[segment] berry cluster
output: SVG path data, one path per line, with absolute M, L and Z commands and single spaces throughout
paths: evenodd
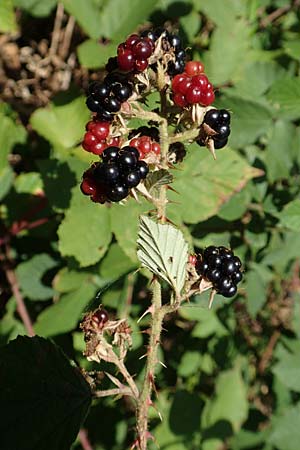
M 176 105 L 180 107 L 185 107 L 192 104 L 199 104 L 203 106 L 209 106 L 214 101 L 215 97 L 212 84 L 209 81 L 207 77 L 204 73 L 204 65 L 200 62 L 194 61 L 190 61 L 185 64 L 185 68 L 184 72 L 175 76 L 172 82 L 173 100 Z
M 221 110 L 215 109 L 211 109 L 205 114 L 203 123 L 208 125 L 213 131 L 218 133 L 211 136 L 214 141 L 214 149 L 221 149 L 227 144 L 230 133 L 230 114 L 228 110 L 222 109 Z M 200 142 L 196 141 L 200 145 L 204 145 L 203 141 L 200 140 Z
M 94 202 L 100 203 L 104 203 L 105 201 L 118 202 L 122 200 L 128 196 L 130 189 L 138 185 L 140 181 L 147 176 L 149 169 L 145 161 L 139 161 L 139 153 L 136 148 L 129 146 L 124 147 L 121 149 L 116 146 L 106 147 L 102 154 L 102 162 L 96 163 L 83 174 L 83 180 L 81 184 L 81 190 L 85 195 L 89 195 Z
M 226 297 L 233 297 L 237 291 L 237 284 L 242 280 L 243 276 L 241 270 L 240 271 L 242 265 L 240 259 L 234 255 L 232 251 L 222 246 L 217 247 L 213 246 L 209 246 L 204 251 L 199 262 L 198 260 L 196 267 L 197 272 L 213 284 L 213 286 L 217 293 Z
M 119 138 L 115 137 L 113 138 L 109 138 L 110 126 L 109 122 L 98 121 L 95 119 L 88 122 L 86 126 L 86 132 L 83 139 L 82 143 L 82 147 L 87 151 L 97 155 L 101 155 L 104 150 L 109 146 L 119 146 Z
M 167 71 L 170 76 L 173 76 L 180 73 L 184 71 L 186 57 L 186 53 L 182 46 L 182 44 L 179 36 L 175 34 L 170 34 L 166 29 L 160 28 L 156 28 L 158 29 L 148 31 L 144 31 L 141 36 L 151 39 L 155 43 L 162 35 L 162 47 L 163 51 L 168 52 L 173 51 L 175 59 L 168 62 L 168 66 Z M 156 63 L 150 66 L 156 71 Z
M 96 82 L 91 83 L 89 87 L 87 100 L 86 101 L 87 106 L 92 112 L 97 113 L 97 118 L 102 121 L 110 122 L 114 119 L 114 114 L 119 111 L 123 102 L 127 101 L 132 94 L 132 83 L 123 75 L 119 73 L 111 73 L 107 75 L 102 83 Z
M 131 34 L 127 39 L 127 40 L 119 45 L 117 51 L 117 62 L 119 69 L 125 72 L 134 71 L 139 72 L 143 72 L 148 66 L 148 59 L 152 54 L 155 47 L 154 42 L 150 38 L 146 37 L 141 37 L 136 34 Z

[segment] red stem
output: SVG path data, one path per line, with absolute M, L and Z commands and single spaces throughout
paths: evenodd
M 79 432 L 78 436 L 82 446 L 83 450 L 93 450 L 93 449 L 90 443 L 87 432 L 85 429 L 81 429 Z
M 15 273 L 13 269 L 6 267 L 4 269 L 6 276 L 11 288 L 11 290 L 16 300 L 17 306 L 17 310 L 29 336 L 35 336 L 33 325 L 25 304 L 21 293 L 19 288 L 19 284 Z M 6 245 L 6 260 L 11 263 L 10 254 L 10 249 L 8 245 Z

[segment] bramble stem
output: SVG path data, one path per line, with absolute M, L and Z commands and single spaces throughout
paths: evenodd
M 160 281 L 155 278 L 152 285 L 152 291 L 153 295 L 152 302 L 152 320 L 150 328 L 150 335 L 147 353 L 147 358 L 144 381 L 138 402 L 137 415 L 137 441 L 140 450 L 147 450 L 148 430 L 148 423 L 149 409 L 152 403 L 151 397 L 153 389 L 155 385 L 155 369 L 158 362 L 158 357 L 157 355 L 159 347 L 163 321 L 168 310 L 167 305 L 162 307 L 161 286 Z M 160 90 L 161 104 L 161 117 L 159 123 L 161 158 L 161 167 L 168 170 L 168 152 L 169 146 L 168 125 L 166 117 L 166 102 L 165 89 Z M 157 216 L 161 223 L 166 223 L 167 185 L 160 186 L 159 196 L 156 200 L 157 212 Z
M 148 421 L 149 409 L 151 405 L 151 396 L 154 385 L 155 375 L 155 369 L 157 362 L 157 353 L 160 342 L 160 336 L 162 329 L 162 325 L 165 312 L 161 305 L 161 288 L 160 283 L 156 278 L 153 282 L 153 297 L 152 302 L 153 310 L 151 327 L 151 331 L 148 348 L 146 368 L 143 386 L 141 392 L 138 403 L 137 416 L 137 427 L 138 441 L 140 450 L 147 450 L 147 441 Z

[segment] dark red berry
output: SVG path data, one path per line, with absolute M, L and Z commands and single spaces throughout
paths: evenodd
M 80 186 L 81 190 L 84 195 L 91 195 L 95 193 L 96 191 L 96 186 L 94 180 L 91 178 L 84 178 Z
M 131 71 L 134 69 L 135 65 L 135 58 L 132 52 L 132 51 L 125 49 L 121 51 L 120 51 L 117 58 L 118 58 L 118 65 L 120 69 L 127 72 L 127 71 Z
M 107 311 L 104 309 L 101 308 L 99 309 L 93 313 L 92 318 L 91 317 L 94 326 L 99 329 L 101 330 L 106 322 L 108 321 L 109 317 Z
M 151 56 L 152 52 L 152 45 L 146 40 L 142 39 L 142 40 L 135 42 L 136 43 L 132 46 L 132 50 L 135 57 L 139 60 L 145 60 Z
M 140 72 L 143 72 L 148 66 L 148 62 L 145 58 L 145 60 L 136 60 L 135 63 L 135 69 Z

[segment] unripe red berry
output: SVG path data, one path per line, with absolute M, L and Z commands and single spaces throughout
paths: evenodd
M 204 72 L 204 66 L 201 62 L 197 61 L 190 61 L 186 63 L 185 68 L 185 72 L 186 72 L 188 76 L 192 77 L 196 75 L 198 75 Z
M 117 56 L 118 64 L 119 68 L 124 71 L 130 71 L 134 69 L 135 65 L 135 59 L 133 54 L 132 51 L 125 49 L 120 49 L 122 50 L 118 51 L 118 58 Z
M 183 94 L 177 93 L 173 96 L 173 100 L 176 105 L 180 107 L 186 107 L 187 105 L 187 103 Z

